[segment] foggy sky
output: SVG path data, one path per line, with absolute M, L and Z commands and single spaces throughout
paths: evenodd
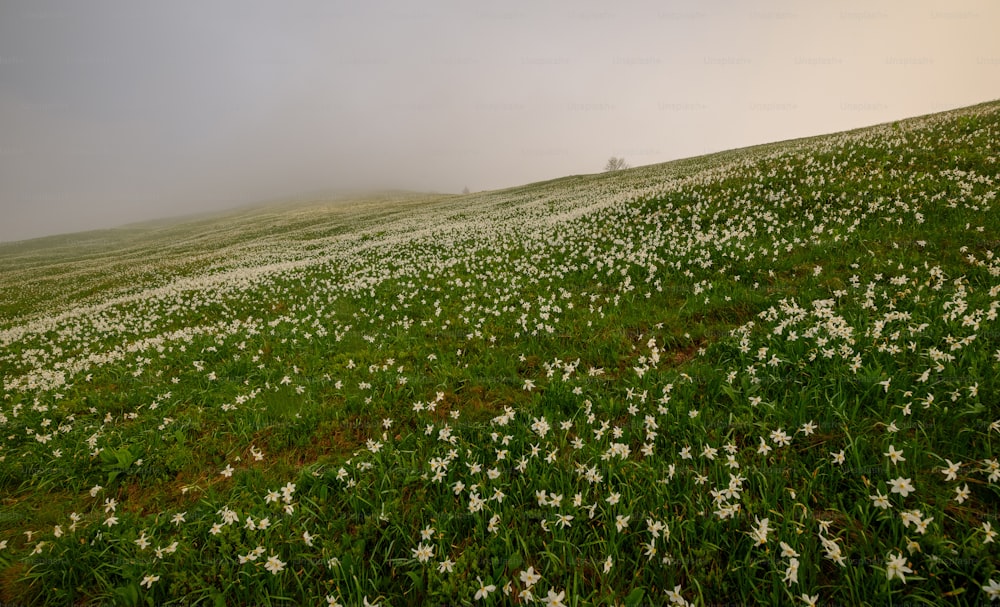
M 492 189 L 573 174 L 598 172 L 612 154 L 636 166 L 743 146 L 858 127 L 1000 98 L 1000 3 L 993 0 L 945 2 L 896 1 L 762 2 L 421 1 L 367 2 L 287 1 L 174 2 L 5 0 L 0 6 L 0 240 L 14 240 L 214 209 L 326 190 L 375 187 L 447 192 Z

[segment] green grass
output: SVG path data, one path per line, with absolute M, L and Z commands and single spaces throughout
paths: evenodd
M 54 605 L 544 604 L 599 605 L 754 603 L 817 604 L 985 604 L 997 585 L 1000 465 L 993 445 L 1000 437 L 1000 216 L 997 205 L 1000 102 L 885 125 L 601 175 L 579 176 L 467 196 L 406 196 L 258 208 L 190 220 L 0 246 L 0 500 L 0 603 Z

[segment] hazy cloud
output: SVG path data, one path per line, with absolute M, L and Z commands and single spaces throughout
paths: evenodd
M 362 187 L 389 187 L 452 192 L 497 188 L 570 174 L 599 171 L 612 154 L 638 166 L 722 149 L 846 129 L 1000 98 L 1000 42 L 993 29 L 1000 20 L 1000 3 L 988 0 L 949 3 L 900 1 L 819 3 L 629 2 L 620 5 L 592 2 L 216 2 L 212 3 L 44 2 L 4 2 L 0 14 L 0 239 L 10 240 L 224 207 L 304 192 Z

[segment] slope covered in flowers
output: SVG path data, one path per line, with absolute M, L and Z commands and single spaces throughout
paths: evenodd
M 471 196 L 393 197 L 361 204 L 286 207 L 55 247 L 2 247 L 0 446 L 0 602 L 42 604 L 354 605 L 776 603 L 799 604 L 978 603 L 1000 596 L 997 541 L 1000 465 L 992 443 L 1000 437 L 1000 280 L 998 190 L 1000 104 L 993 103 L 889 125 L 596 176 L 581 176 Z

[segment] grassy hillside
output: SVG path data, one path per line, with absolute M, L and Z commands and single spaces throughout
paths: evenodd
M 1000 213 L 998 209 L 1000 102 L 892 124 L 601 175 L 581 176 L 467 196 L 395 196 L 352 203 L 296 205 L 0 247 L 0 604 L 164 605 L 757 604 L 982 604 L 1000 596 L 1000 464 L 992 442 L 1000 440 Z

